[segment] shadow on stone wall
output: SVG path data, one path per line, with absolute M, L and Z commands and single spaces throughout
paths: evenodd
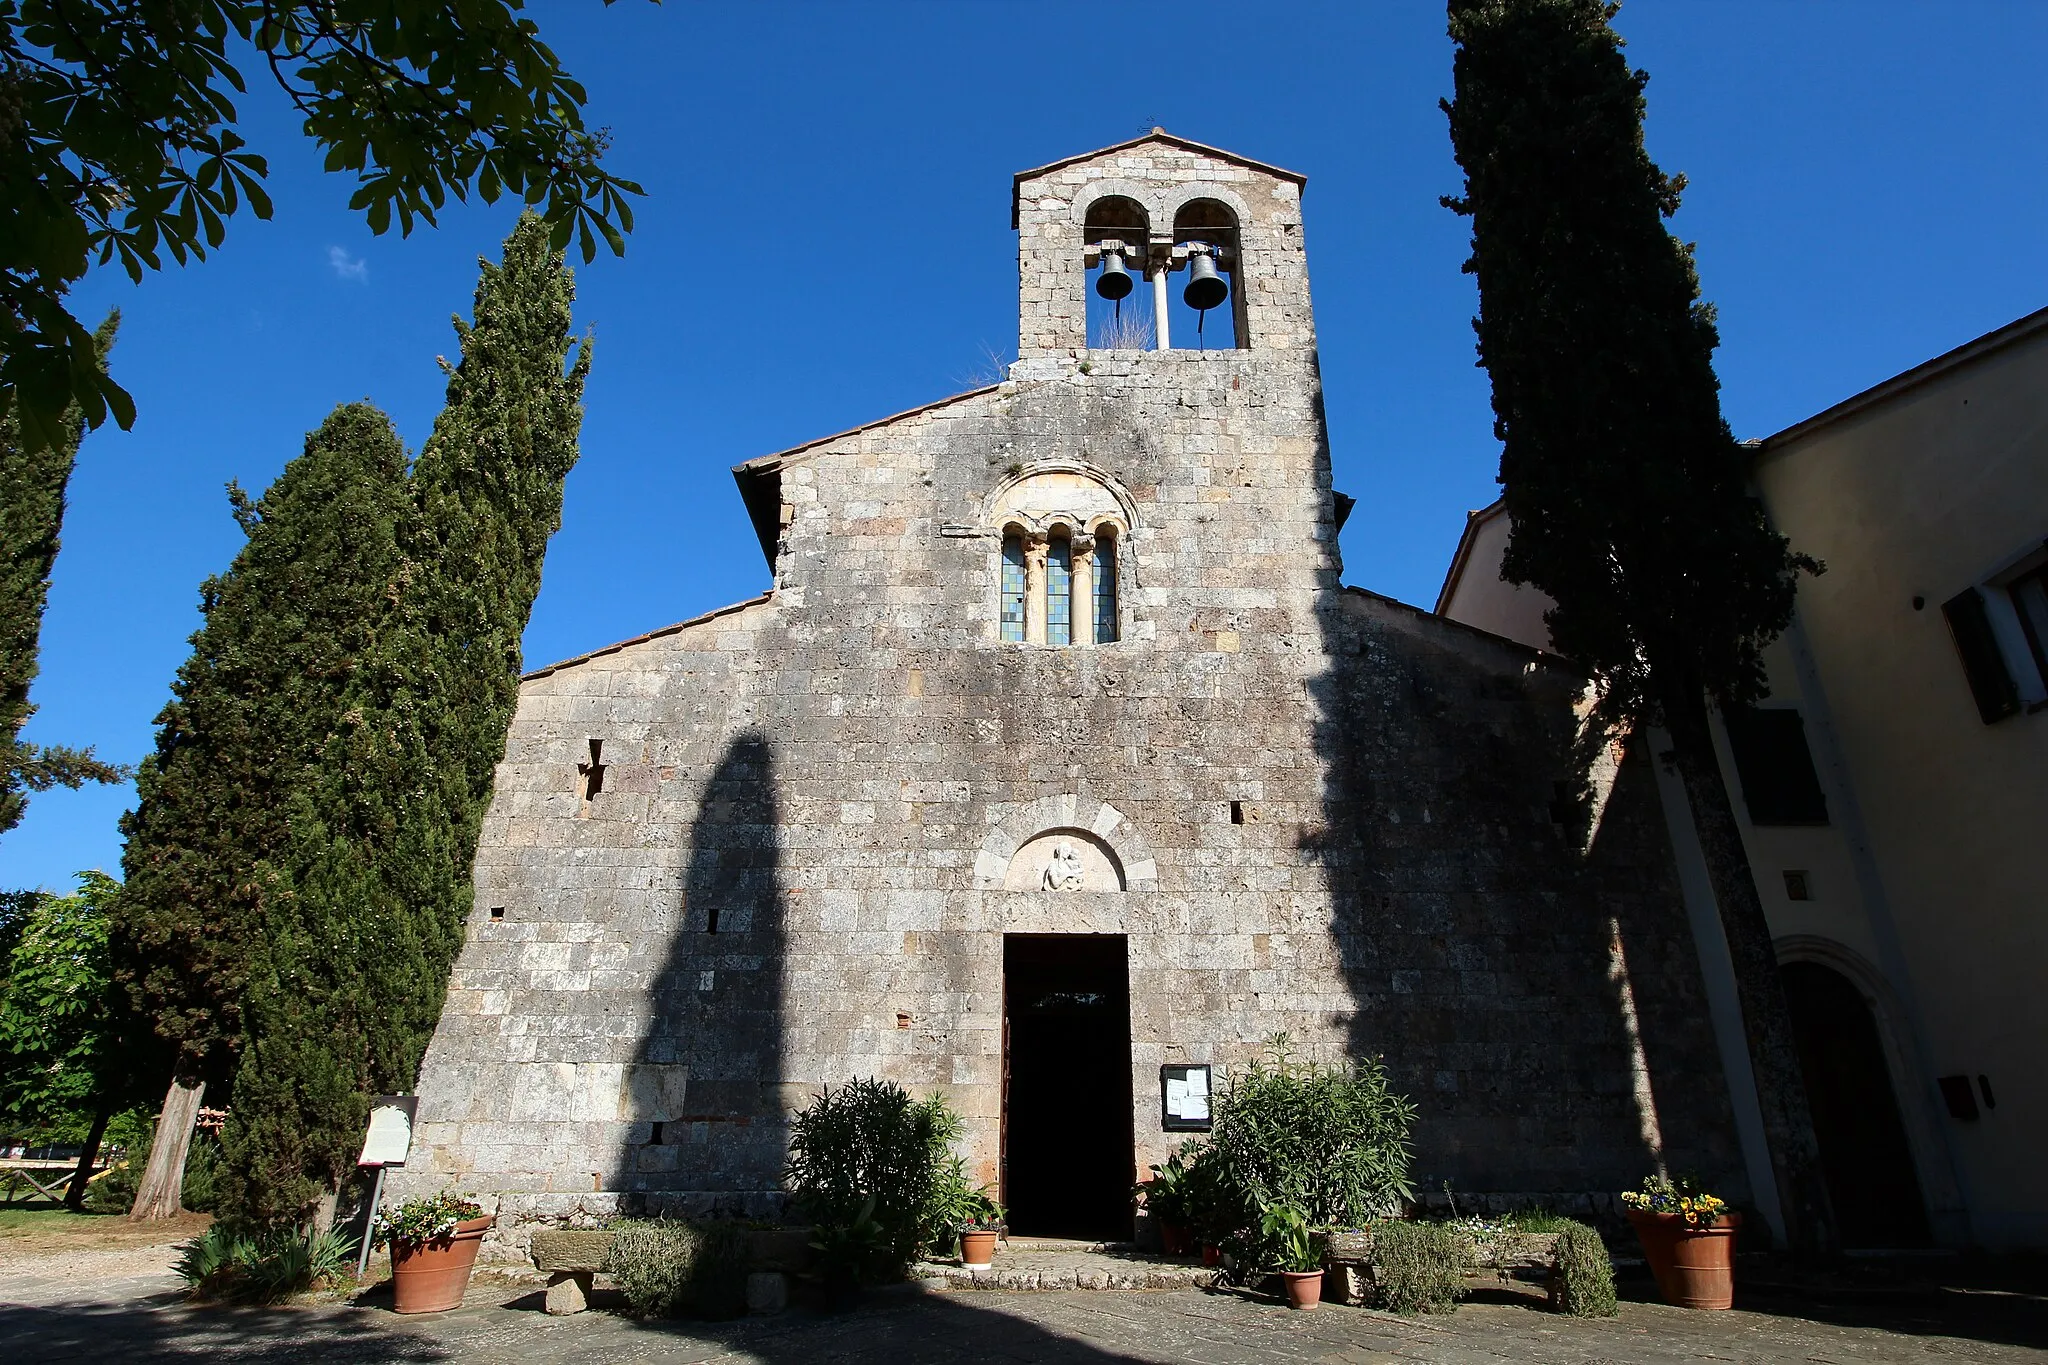
M 638 1056 L 641 1074 L 649 1076 L 617 1167 L 630 1209 L 770 1216 L 783 1161 L 784 1123 L 777 1085 L 783 1069 L 785 931 L 775 751 L 767 736 L 750 731 L 732 739 L 706 782 L 687 845 L 690 849 L 673 936 L 651 991 L 652 1012 Z
M 1348 591 L 1326 594 L 1320 620 L 1329 667 L 1310 686 L 1325 777 L 1323 823 L 1307 836 L 1333 888 L 1335 949 L 1354 1002 L 1347 1033 L 1352 1055 L 1382 1055 L 1396 1087 L 1416 1102 L 1417 1192 L 1441 1200 L 1445 1180 L 1473 1212 L 1491 1194 L 1541 1197 L 1558 1212 L 1594 1213 L 1655 1168 L 1658 1157 L 1730 1188 L 1743 1187 L 1724 1083 L 1647 755 L 1629 753 L 1603 806 L 1593 779 L 1598 747 L 1581 746 L 1572 705 L 1581 683 L 1554 662 L 1527 667 L 1505 642 L 1457 638 L 1460 627 L 1428 618 L 1398 620 L 1409 608 Z

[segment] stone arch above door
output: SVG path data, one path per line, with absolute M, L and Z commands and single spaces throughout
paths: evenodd
M 973 886 L 978 890 L 1075 891 L 1101 892 L 1154 890 L 1157 884 L 1157 865 L 1148 842 L 1132 822 L 1111 805 L 1070 793 L 1047 797 L 1014 807 L 986 834 L 975 861 Z

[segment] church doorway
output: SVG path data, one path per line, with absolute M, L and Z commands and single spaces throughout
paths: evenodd
M 1856 1249 L 1925 1247 L 1931 1243 L 1923 1200 L 1876 1021 L 1864 994 L 1846 976 L 1820 963 L 1795 961 L 1780 967 L 1825 1177 L 1844 1245 Z
M 1127 1241 L 1132 1234 L 1133 1115 L 1127 945 L 1123 935 L 1005 935 L 1004 1014 L 1003 1186 L 1010 1227 L 1014 1235 Z

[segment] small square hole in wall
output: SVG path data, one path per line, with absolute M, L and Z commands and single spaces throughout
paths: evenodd
M 489 918 L 494 921 L 502 921 L 505 917 L 505 907 L 501 906 L 492 906 L 489 911 Z
M 664 1141 L 664 1122 L 656 1121 L 651 1124 L 651 1130 L 649 1140 L 649 1145 L 662 1145 Z
M 1788 899 L 1795 901 L 1809 901 L 1813 899 L 1810 887 L 1808 873 L 1802 870 L 1787 870 L 1782 873 Z
M 900 1030 L 908 1030 L 912 1024 L 912 1016 L 907 1013 L 898 1012 L 896 1015 L 896 1027 Z
M 1230 822 L 1239 826 L 1245 823 L 1245 815 L 1243 803 L 1234 799 L 1230 804 Z

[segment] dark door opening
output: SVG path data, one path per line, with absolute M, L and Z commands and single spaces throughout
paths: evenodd
M 1004 1196 L 1011 1231 L 1019 1235 L 1126 1241 L 1131 1236 L 1134 1153 L 1127 949 L 1124 935 L 1006 935 L 1004 944 L 1005 1084 L 1003 1123 Z
M 1824 1174 L 1844 1246 L 1861 1249 L 1926 1247 L 1931 1241 L 1918 1180 L 1874 1016 L 1862 993 L 1847 977 L 1815 962 L 1786 963 L 1781 970 Z

